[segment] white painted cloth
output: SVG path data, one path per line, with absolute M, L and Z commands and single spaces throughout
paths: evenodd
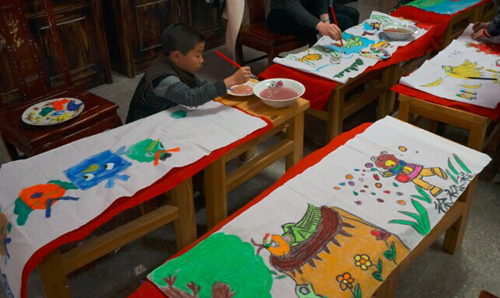
M 329 154 L 316 164 L 290 180 L 224 226 L 192 250 L 216 238 L 221 239 L 217 245 L 190 255 L 191 251 L 170 261 L 147 276 L 165 292 L 176 288 L 191 293 L 184 285 L 191 282 L 205 291 L 212 289 L 209 279 L 224 283 L 240 297 L 274 297 L 278 298 L 303 297 L 371 297 L 377 288 L 395 267 L 396 258 L 399 263 L 440 220 L 466 188 L 469 183 L 491 160 L 488 156 L 390 117 L 386 117 L 372 125 L 364 132 Z M 304 215 L 309 205 L 343 210 L 343 221 L 350 220 L 351 227 L 344 223 L 342 229 L 345 233 L 335 235 L 339 245 L 332 243 L 332 238 L 323 238 L 324 245 L 320 253 L 308 259 L 299 259 L 308 252 L 301 252 L 296 259 L 303 261 L 292 270 L 281 270 L 271 263 L 271 249 L 280 249 L 272 241 L 268 247 L 258 246 L 267 235 L 282 235 L 288 224 L 297 223 Z M 393 155 L 406 172 L 413 170 L 426 176 L 420 179 L 440 189 L 417 190 L 419 176 L 406 181 L 404 172 L 386 178 L 378 162 L 384 163 L 380 156 Z M 274 257 L 274 262 L 285 261 L 292 252 Z M 177 281 L 171 280 L 172 285 L 168 288 L 164 280 L 175 276 Z M 359 261 L 359 255 L 366 255 L 365 268 Z M 382 244 L 384 255 L 378 255 L 374 252 Z M 372 227 L 366 232 L 355 232 L 364 226 Z M 354 280 L 340 280 L 347 272 Z M 318 241 L 316 230 L 308 241 Z M 419 230 L 403 222 L 422 222 L 415 225 Z M 219 264 L 221 259 L 231 259 L 230 264 Z M 233 249 L 235 243 L 240 243 L 244 250 Z M 391 248 L 395 242 L 401 243 L 397 251 Z M 295 295 L 300 290 L 311 295 L 306 296 Z M 337 291 L 319 291 L 327 286 Z M 231 272 L 222 272 L 226 266 L 231 266 Z M 211 272 L 203 273 L 206 267 Z M 317 295 L 311 294 L 314 288 Z M 237 291 L 246 287 L 246 291 Z M 312 225 L 319 223 L 313 220 Z M 335 228 L 328 226 L 326 230 Z
M 27 159 L 4 164 L 0 170 L 0 209 L 12 227 L 7 236 L 11 242 L 6 245 L 10 257 L 2 256 L 0 266 L 2 273 L 6 275 L 7 280 L 14 297 L 20 297 L 22 271 L 29 258 L 40 248 L 57 238 L 84 225 L 101 214 L 105 210 L 118 198 L 131 196 L 154 183 L 174 168 L 186 166 L 193 163 L 214 151 L 237 141 L 267 125 L 263 120 L 217 102 L 210 102 L 196 109 L 189 109 L 179 106 L 103 133 L 86 138 Z M 77 187 L 67 188 L 63 197 L 79 198 L 75 200 L 61 200 L 52 205 L 50 217 L 46 217 L 46 210 L 35 209 L 29 215 L 25 223 L 19 222 L 19 212 L 25 210 L 20 208 L 14 213 L 17 204 L 23 205 L 19 198 L 24 190 L 37 185 L 51 184 L 52 192 L 62 189 L 56 187 L 62 181 Z M 154 166 L 153 156 L 158 149 L 180 148 L 180 152 L 171 152 L 172 156 L 158 161 L 158 165 Z M 70 169 L 83 162 L 83 168 L 77 172 L 78 177 L 74 179 L 69 178 Z M 112 178 L 104 179 L 94 186 L 87 184 L 110 172 L 115 172 Z M 34 200 L 48 194 L 35 191 L 29 195 Z M 137 144 L 141 141 L 145 142 L 141 151 Z M 101 158 L 106 151 L 109 158 Z M 93 156 L 98 158 L 91 160 Z
M 464 32 L 462 36 L 453 42 L 445 49 L 433 58 L 425 62 L 419 69 L 408 76 L 401 79 L 401 83 L 405 85 L 428 93 L 437 96 L 452 100 L 466 103 L 492 109 L 496 108 L 500 100 L 500 55 L 498 51 L 499 50 L 488 52 L 487 47 L 483 42 L 472 40 L 471 36 L 473 32 L 471 24 Z
M 380 60 L 389 58 L 399 47 L 407 45 L 427 33 L 427 30 L 419 28 L 418 33 L 411 39 L 407 41 L 392 41 L 386 38 L 381 29 L 382 24 L 395 22 L 404 23 L 413 23 L 409 21 L 400 19 L 378 12 L 373 11 L 369 19 L 362 23 L 346 30 L 343 34 L 343 48 L 339 46 L 341 44 L 324 35 L 314 46 L 307 50 L 296 54 L 291 54 L 283 58 L 276 57 L 273 62 L 287 66 L 306 72 L 312 73 L 340 83 L 345 83 L 351 78 L 353 78 L 364 72 L 367 68 L 374 65 Z

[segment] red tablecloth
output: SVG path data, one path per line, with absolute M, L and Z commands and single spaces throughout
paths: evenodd
M 392 16 L 404 18 L 433 25 L 436 29 L 435 36 L 440 37 L 444 36 L 444 34 L 449 24 L 452 19 L 460 14 L 476 7 L 482 5 L 491 1 L 492 0 L 484 0 L 479 3 L 466 9 L 456 13 L 452 15 L 445 15 L 427 11 L 420 9 L 416 7 L 408 6 L 403 6 L 398 9 L 391 14 Z M 432 46 L 434 50 L 440 50 L 443 40 L 442 38 L 435 38 Z
M 471 113 L 487 117 L 495 121 L 499 118 L 500 114 L 500 105 L 498 105 L 496 109 L 490 109 L 478 106 L 460 102 L 454 101 L 447 99 L 435 96 L 431 94 L 400 84 L 396 85 L 391 88 L 394 92 L 426 101 L 449 107 L 460 109 Z
M 338 148 L 357 135 L 365 131 L 371 124 L 367 123 L 359 126 L 348 132 L 343 133 L 335 138 L 326 146 L 314 152 L 299 162 L 282 176 L 276 183 L 235 213 L 219 224 L 206 234 L 195 242 L 172 257 L 173 258 L 184 253 L 229 222 L 249 208 L 265 198 L 272 192 L 284 184 L 289 180 L 300 174 L 312 166 L 319 162 L 326 156 Z M 148 280 L 135 291 L 130 297 L 135 298 L 142 298 L 165 297 L 165 296 L 153 283 Z
M 331 93 L 339 83 L 333 81 L 313 74 L 300 71 L 292 68 L 277 64 L 274 64 L 259 75 L 264 79 L 279 78 L 289 78 L 300 82 L 305 85 L 306 90 L 303 97 L 310 101 L 310 107 L 317 110 L 322 110 L 325 106 Z M 429 30 L 425 35 L 404 47 L 400 47 L 392 56 L 391 58 L 384 61 L 381 61 L 365 70 L 367 72 L 387 67 L 387 66 L 420 57 L 433 50 L 432 46 L 436 35 L 435 28 L 431 25 L 419 21 L 418 26 L 425 29 Z
M 124 197 L 117 200 L 105 211 L 96 218 L 78 229 L 68 233 L 60 237 L 41 248 L 30 258 L 23 270 L 22 281 L 21 297 L 27 297 L 27 281 L 29 276 L 44 257 L 61 246 L 72 242 L 82 240 L 97 228 L 104 224 L 120 213 L 126 210 L 134 207 L 148 200 L 166 192 L 174 188 L 186 179 L 191 177 L 234 148 L 251 140 L 258 137 L 273 127 L 272 123 L 268 119 L 261 117 L 267 124 L 267 126 L 258 130 L 247 136 L 223 148 L 217 150 L 190 165 L 180 168 L 175 168 L 168 172 L 165 176 L 149 187 L 138 192 L 132 197 Z

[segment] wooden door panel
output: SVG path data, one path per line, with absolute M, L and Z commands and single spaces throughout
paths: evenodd
M 157 55 L 157 51 L 161 49 L 161 36 L 166 27 L 173 22 L 172 11 L 170 0 L 162 0 L 158 1 L 136 1 L 139 2 L 147 2 L 145 3 L 136 3 L 135 7 L 134 7 L 136 19 L 136 24 L 138 41 L 136 49 L 136 54 L 140 57 L 146 57 L 154 55 Z M 153 53 L 149 52 L 153 49 Z

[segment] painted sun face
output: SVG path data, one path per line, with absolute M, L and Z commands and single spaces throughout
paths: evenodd
M 153 162 L 155 158 L 156 152 L 165 150 L 164 145 L 158 140 L 148 139 L 139 142 L 133 145 L 129 148 L 129 152 L 126 156 L 139 162 Z M 172 154 L 168 153 L 163 153 L 161 159 L 168 157 Z
M 91 157 L 68 169 L 64 172 L 70 181 L 74 183 L 80 189 L 85 190 L 95 186 L 103 181 L 107 181 L 106 188 L 112 188 L 114 184 L 114 179 L 127 180 L 129 176 L 125 175 L 118 175 L 132 165 L 131 163 L 117 154 L 108 150 Z

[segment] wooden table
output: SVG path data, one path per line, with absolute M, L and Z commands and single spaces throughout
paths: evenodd
M 254 95 L 244 100 L 226 95 L 216 100 L 228 105 L 236 107 L 256 116 L 264 117 L 271 121 L 274 127 L 259 137 L 230 151 L 207 167 L 204 172 L 204 188 L 207 212 L 207 225 L 209 229 L 227 217 L 227 194 L 275 162 L 284 157 L 286 158 L 286 171 L 303 158 L 304 113 L 309 107 L 309 101 L 300 98 L 292 105 L 283 109 L 275 109 L 266 105 Z M 251 149 L 256 145 L 275 135 L 284 132 L 284 137 L 280 142 L 249 161 L 231 173 L 226 173 L 226 163 Z
M 398 115 L 399 119 L 406 122 L 411 122 L 414 114 L 420 116 L 439 122 L 455 126 L 469 131 L 469 137 L 467 146 L 478 151 L 482 151 L 491 143 L 493 150 L 496 150 L 496 146 L 498 142 L 498 136 L 500 133 L 500 122 L 491 120 L 490 118 L 454 108 L 441 105 L 413 97 L 399 94 L 399 98 L 400 104 L 400 109 Z M 489 136 L 487 136 L 488 129 L 490 130 Z

